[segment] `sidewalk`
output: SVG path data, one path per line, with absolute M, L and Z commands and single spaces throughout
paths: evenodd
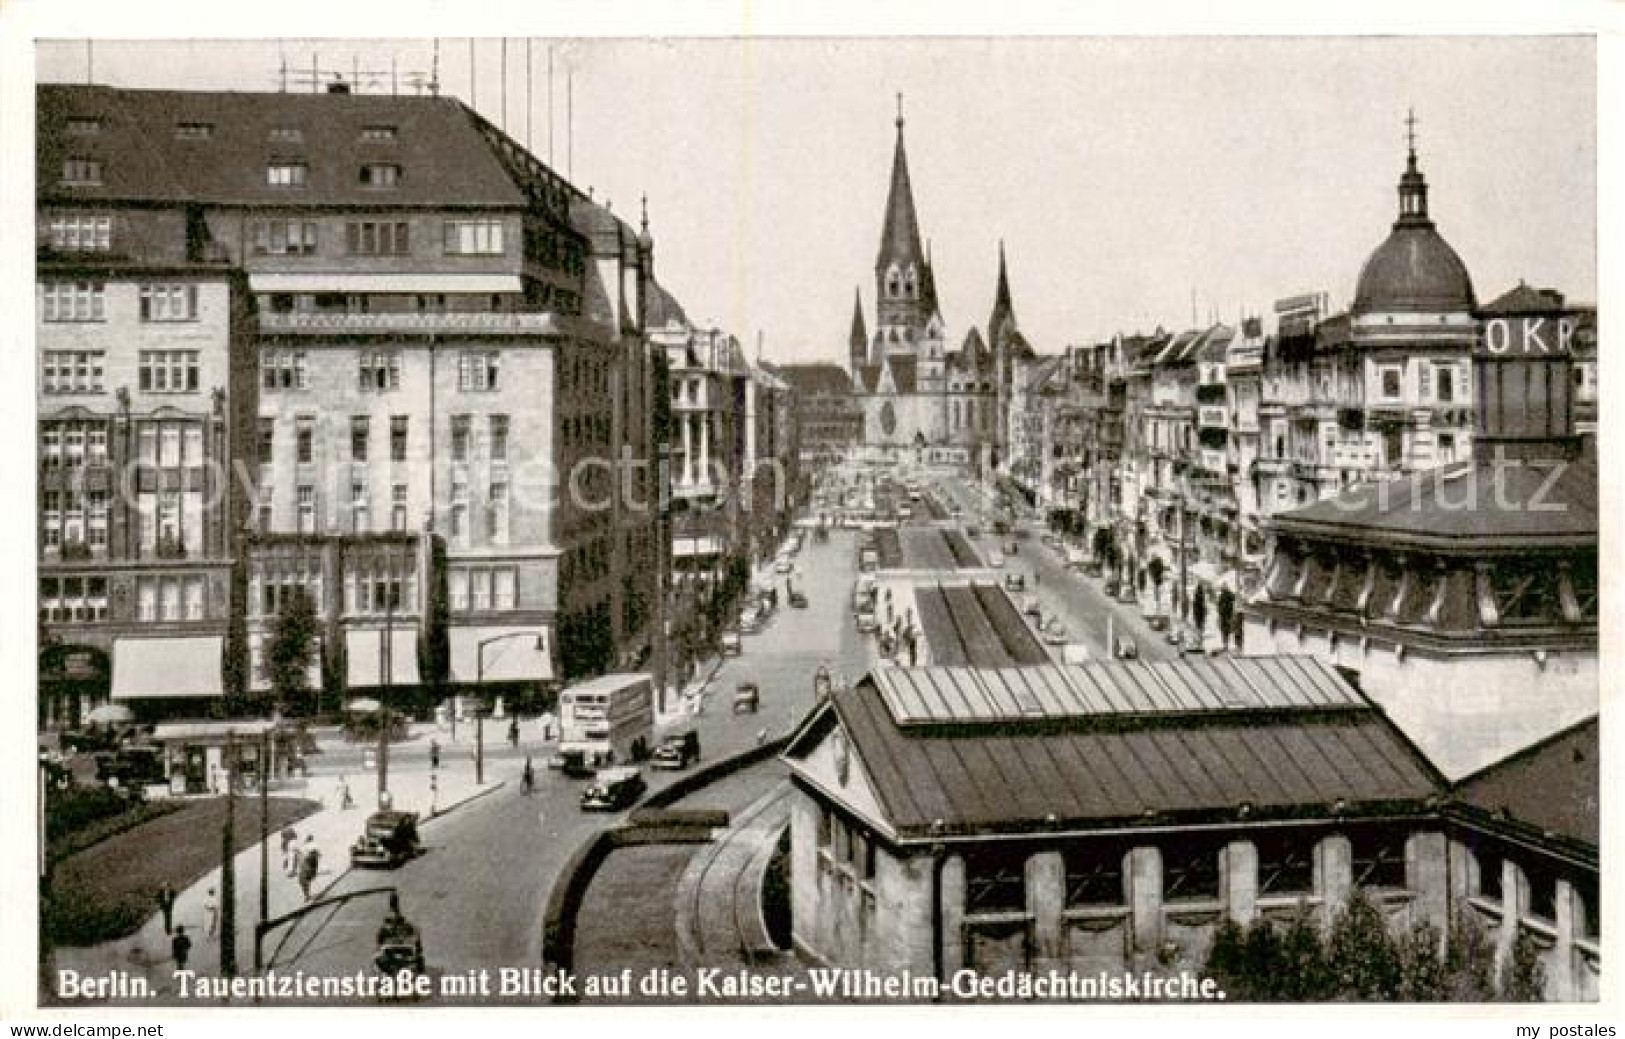
M 346 810 L 339 805 L 337 773 L 287 781 L 271 795 L 320 800 L 323 808 L 293 825 L 299 845 L 305 846 L 307 836 L 318 854 L 319 869 L 310 896 L 317 900 L 349 871 L 349 849 L 377 802 L 376 772 L 356 771 L 346 774 L 354 806 Z M 135 935 L 88 948 L 59 947 L 53 956 L 56 969 L 99 975 L 117 969 L 144 976 L 160 996 L 174 996 L 172 946 L 156 910 Z M 474 784 L 472 768 L 457 755 L 435 772 L 438 789 L 431 794 L 430 771 L 423 762 L 403 762 L 390 769 L 389 786 L 395 809 L 418 812 L 425 840 L 431 839 L 436 818 L 503 785 L 502 779 L 492 779 L 489 767 L 484 786 Z M 209 936 L 207 904 L 221 889 L 221 871 L 216 867 L 178 895 L 174 911 L 174 923 L 185 928 L 193 943 L 187 967 L 201 974 L 218 974 L 220 955 L 218 936 Z M 258 841 L 235 857 L 237 970 L 241 976 L 252 974 L 254 927 L 259 918 L 260 848 Z M 296 878 L 282 870 L 280 835 L 270 834 L 268 902 L 271 919 L 298 908 L 305 900 Z M 259 825 L 258 797 L 242 796 L 237 803 L 236 826 L 254 831 Z M 218 834 L 200 834 L 198 839 L 218 842 Z M 277 938 L 269 937 L 265 953 L 268 958 Z

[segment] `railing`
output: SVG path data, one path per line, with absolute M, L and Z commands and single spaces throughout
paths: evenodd
M 262 313 L 259 317 L 261 333 L 452 332 L 523 332 L 556 335 L 567 334 L 563 318 L 551 311 L 525 312 L 327 313 L 318 312 Z

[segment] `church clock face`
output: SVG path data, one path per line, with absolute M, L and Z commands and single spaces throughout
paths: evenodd
M 888 401 L 883 403 L 879 415 L 882 430 L 886 436 L 892 435 L 896 428 L 896 416 L 893 402 Z

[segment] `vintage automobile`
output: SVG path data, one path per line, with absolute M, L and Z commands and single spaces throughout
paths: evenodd
M 994 568 L 1002 568 L 1005 563 L 1005 558 L 999 551 L 995 550 L 989 554 L 988 561 L 989 565 Z
M 719 637 L 719 648 L 722 655 L 726 656 L 741 654 L 742 648 L 739 630 L 724 630 Z
M 760 704 L 760 693 L 758 685 L 753 682 L 742 682 L 737 685 L 733 698 L 732 707 L 733 713 L 747 712 L 756 714 Z
M 1008 591 L 1013 592 L 1025 591 L 1025 576 L 1019 573 L 1011 572 L 1005 575 L 1003 581 L 1004 588 Z
M 571 778 L 586 778 L 596 775 L 597 771 L 584 750 L 572 749 L 559 752 L 548 759 L 546 763 L 548 768 L 560 771 L 565 776 Z
M 97 779 L 105 784 L 131 789 L 164 782 L 163 751 L 161 747 L 139 745 L 95 753 L 94 758 Z
M 1137 659 L 1139 655 L 1136 642 L 1131 638 L 1124 636 L 1119 636 L 1116 641 L 1115 654 L 1118 659 Z
M 1024 597 L 1022 604 L 1022 613 L 1029 618 L 1038 619 L 1042 618 L 1042 605 L 1036 595 L 1029 594 Z
M 651 767 L 664 770 L 680 770 L 700 759 L 700 746 L 697 732 L 690 729 L 667 734 L 654 751 L 650 761 Z
M 1057 617 L 1051 617 L 1042 629 L 1041 638 L 1046 644 L 1059 646 L 1064 645 L 1070 640 L 1063 622 Z
M 798 589 L 790 591 L 789 598 L 789 604 L 791 608 L 804 609 L 808 607 L 808 600 L 806 594 L 802 591 Z
M 618 811 L 631 805 L 645 792 L 646 785 L 638 768 L 631 766 L 625 766 L 602 770 L 583 793 L 580 803 L 582 811 Z
M 392 810 L 376 812 L 368 818 L 361 835 L 351 847 L 350 858 L 352 867 L 375 867 L 394 868 L 414 857 L 420 849 L 417 813 Z

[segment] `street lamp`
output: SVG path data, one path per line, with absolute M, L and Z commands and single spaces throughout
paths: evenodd
M 483 691 L 485 651 L 489 645 L 516 638 L 535 636 L 535 647 L 538 652 L 545 651 L 545 634 L 519 631 L 500 634 L 480 640 L 476 646 L 476 686 Z M 483 785 L 483 703 L 476 707 L 475 717 L 476 723 L 476 785 Z

